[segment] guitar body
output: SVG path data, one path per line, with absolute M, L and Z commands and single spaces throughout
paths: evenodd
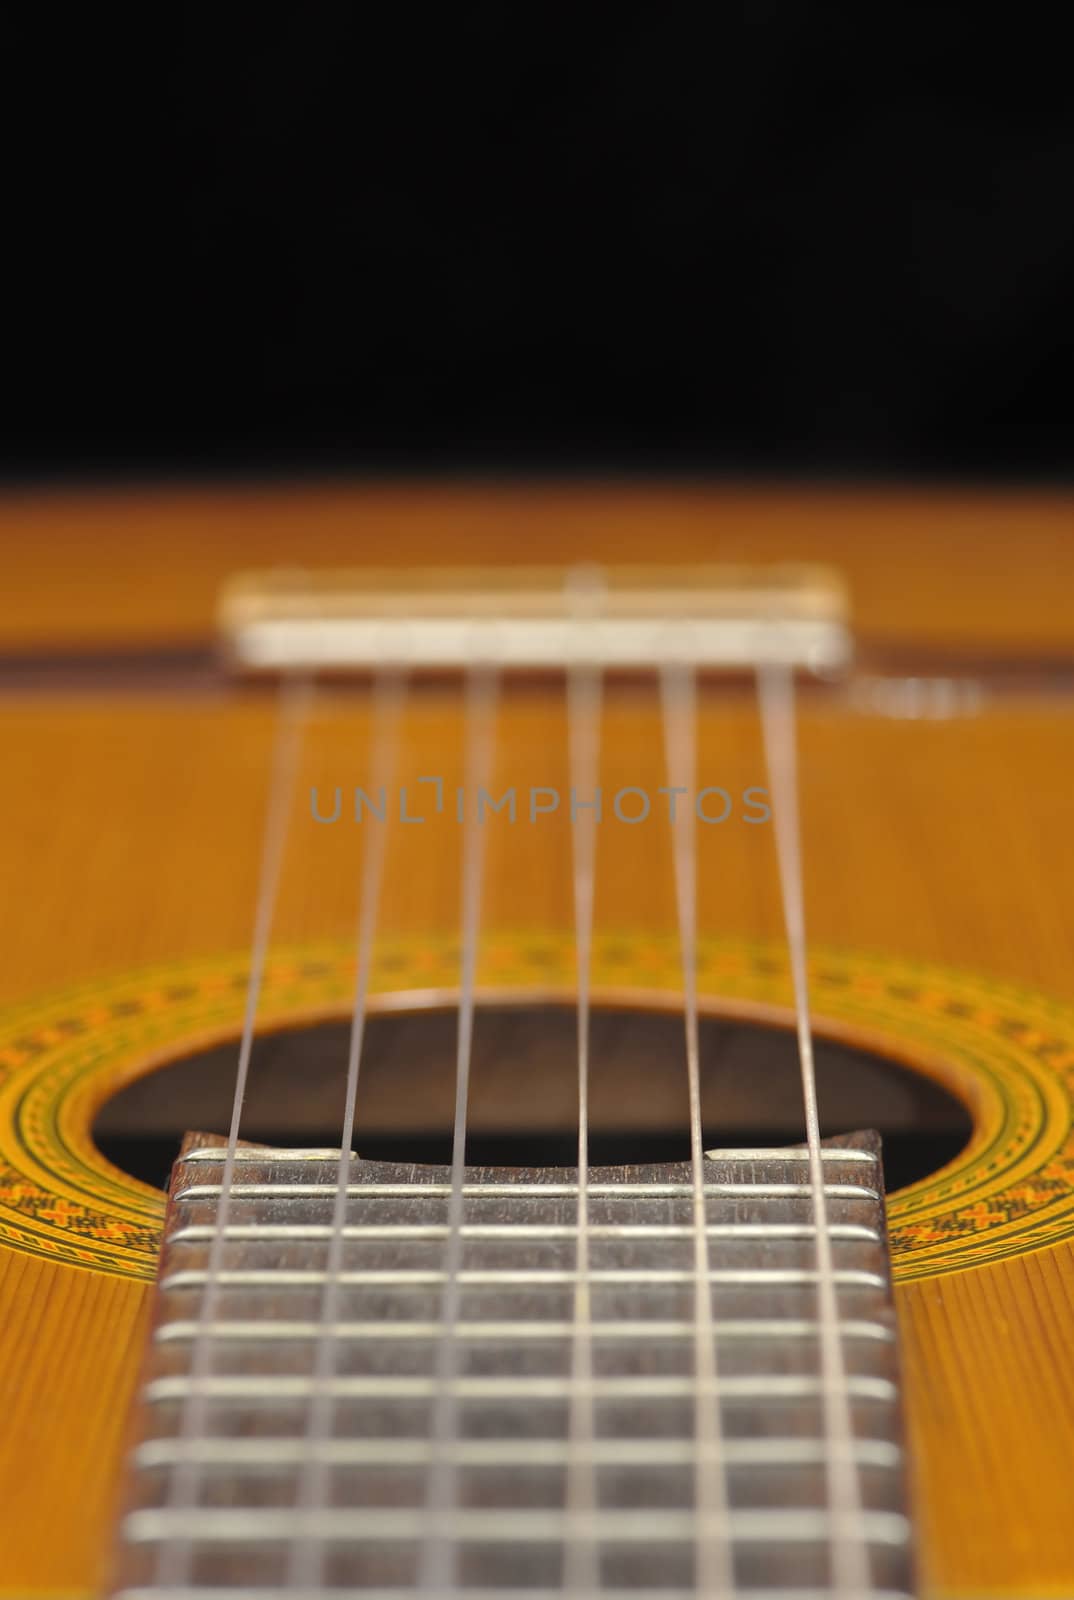
M 910 1069 L 960 1100 L 973 1123 L 968 1142 L 942 1168 L 889 1196 L 888 1212 L 923 1593 L 936 1596 L 1056 1596 L 1074 1594 L 1071 1340 L 1074 1323 L 1074 882 L 1071 700 L 1051 670 L 1071 649 L 1069 507 L 1056 502 L 875 501 L 640 491 L 425 491 L 8 501 L 0 518 L 11 582 L 0 715 L 6 772 L 0 803 L 4 920 L 0 932 L 0 1401 L 0 1594 L 88 1600 L 103 1584 L 163 1215 L 163 1194 L 112 1166 L 93 1142 L 93 1120 L 118 1091 L 171 1062 L 236 1040 L 241 1026 L 275 711 L 271 693 L 216 677 L 193 651 L 210 638 L 212 595 L 231 569 L 284 562 L 480 562 L 506 545 L 520 559 L 821 559 L 840 567 L 850 584 L 857 636 L 889 673 L 918 678 L 957 656 L 997 689 L 886 692 L 871 681 L 801 696 L 799 758 L 811 993 L 817 1034 Z M 266 1034 L 349 1014 L 363 827 L 354 821 L 353 790 L 366 779 L 371 715 L 363 691 L 322 687 L 309 719 L 258 1021 Z M 478 978 L 482 1004 L 566 1003 L 575 981 L 567 807 L 529 819 L 531 790 L 569 791 L 562 685 L 536 680 L 504 695 L 499 711 L 494 791 L 517 790 L 517 817 L 490 816 Z M 705 1013 L 784 1029 L 793 1016 L 771 827 L 753 820 L 741 796 L 767 782 L 754 702 L 747 685 L 705 694 L 698 719 L 698 774 L 733 800 L 726 821 L 698 829 L 699 984 Z M 413 823 L 392 802 L 371 1009 L 396 1015 L 448 1002 L 458 985 L 460 829 L 419 778 L 439 775 L 449 797 L 462 779 L 462 707 L 450 684 L 415 689 L 406 708 L 400 773 Z M 682 996 L 669 836 L 655 810 L 641 823 L 606 814 L 598 831 L 594 999 L 618 1007 L 674 1012 Z M 664 777 L 658 702 L 649 685 L 609 687 L 602 732 L 602 788 L 657 796 Z M 357 1131 L 432 1128 L 447 1119 L 451 1085 L 413 1062 L 407 1073 L 375 1072 L 359 1091 Z M 570 1124 L 572 1085 L 542 1080 L 538 1062 L 477 1094 L 474 1115 L 499 1129 Z M 629 1131 L 686 1111 L 667 1066 L 596 1081 L 593 1097 Z M 721 1106 L 705 1101 L 706 1134 L 721 1145 Z

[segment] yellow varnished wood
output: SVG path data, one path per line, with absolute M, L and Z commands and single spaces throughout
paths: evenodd
M 1069 1468 L 1074 1399 L 1069 1340 L 1074 1310 L 1074 1253 L 1068 1242 L 1007 1261 L 901 1288 L 897 1295 L 910 1443 L 915 1462 L 915 1503 L 920 1517 L 928 1592 L 936 1595 L 1066 1597 L 1071 1593 L 1071 1519 L 1074 1507 Z
M 0 499 L 0 539 L 7 604 L 0 622 L 0 648 L 184 644 L 206 636 L 221 583 L 238 569 L 281 565 L 416 565 L 598 561 L 620 563 L 821 561 L 842 569 L 850 585 L 860 628 L 866 637 L 1012 653 L 1071 654 L 1074 628 L 1062 578 L 1071 571 L 1069 493 L 953 490 L 752 488 L 705 484 L 359 483 L 352 484 L 141 488 L 8 493 Z
M 252 692 L 149 694 L 0 695 L 5 781 L 0 804 L 0 1002 L 13 1013 L 46 992 L 243 948 L 250 934 L 272 705 Z M 882 722 L 826 701 L 803 712 L 801 755 L 810 932 L 820 944 L 989 974 L 1074 1002 L 1074 862 L 1070 850 L 1070 707 L 1045 698 L 945 724 Z M 1074 1314 L 1074 1260 L 1067 1243 L 899 1287 L 898 1297 L 927 1591 L 939 1595 L 1061 1596 L 1074 1592 L 1069 1471 L 1074 1402 L 1067 1351 Z M 145 1284 L 0 1249 L 0 1365 L 6 1436 L 0 1459 L 0 1593 L 89 1593 L 98 1582 L 145 1297 Z M 354 496 L 337 490 L 323 496 L 208 500 L 144 498 L 6 505 L 3 527 L 81 530 L 87 538 L 48 599 L 43 539 L 28 547 L 6 623 L 8 643 L 157 641 L 198 635 L 218 572 L 283 555 L 299 521 L 321 518 L 323 560 L 353 559 Z M 931 527 L 952 531 L 929 588 L 929 541 L 900 502 L 861 505 L 882 531 L 872 555 L 851 551 L 851 511 L 831 517 L 813 497 L 781 513 L 775 498 L 723 502 L 741 515 L 727 555 L 844 558 L 859 607 L 876 636 L 1059 650 L 1070 643 L 1069 608 L 1053 567 L 1064 560 L 1057 502 L 998 503 L 985 519 L 984 557 L 971 560 L 976 514 L 968 501 L 938 506 Z M 303 761 L 275 935 L 278 946 L 351 937 L 361 836 L 356 826 L 318 827 L 307 812 L 309 786 L 349 788 L 364 778 L 368 718 L 363 702 L 324 693 L 318 702 Z M 544 529 L 543 560 L 571 553 L 584 523 L 637 559 L 659 523 L 659 496 L 545 494 L 451 493 L 449 527 L 475 522 L 460 554 L 478 560 L 502 532 L 508 503 L 524 528 Z M 565 818 L 491 831 L 485 925 L 490 930 L 570 928 L 570 891 Z M 778 939 L 780 924 L 770 832 L 740 825 L 700 832 L 700 914 L 706 931 L 747 939 Z M 387 936 L 413 942 L 455 926 L 459 830 L 432 822 L 391 831 L 383 922 Z M 674 932 L 667 831 L 604 826 L 600 835 L 598 925 Z M 547 692 L 529 688 L 504 709 L 495 783 L 567 785 L 562 707 Z M 654 700 L 632 687 L 610 697 L 601 774 L 605 788 L 663 782 Z M 699 745 L 703 778 L 736 791 L 764 780 L 753 706 L 736 698 L 705 704 Z M 461 778 L 459 705 L 442 690 L 428 690 L 408 708 L 402 781 L 441 772 L 449 786 Z M 362 490 L 363 525 L 387 530 L 393 560 L 427 551 L 436 523 L 436 497 Z M 713 555 L 712 502 L 685 490 L 663 502 L 686 556 Z M 186 538 L 195 560 L 173 560 L 174 593 L 161 592 L 159 550 L 131 538 L 136 526 Z M 1014 569 L 1003 551 L 1003 528 L 1024 527 L 1030 557 Z M 103 580 L 125 550 L 125 591 Z M 370 559 L 384 559 L 384 537 L 369 535 Z
M 0 1455 L 0 1499 L 3 1509 L 0 1593 L 20 1596 L 61 1593 L 81 1596 L 95 1591 L 102 1573 L 103 1533 L 115 1512 L 116 1474 L 144 1337 L 149 1286 L 50 1262 L 14 1251 L 0 1249 L 0 1295 L 4 1307 L 0 1388 L 5 1443 Z

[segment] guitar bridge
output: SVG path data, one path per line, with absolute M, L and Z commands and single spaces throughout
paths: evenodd
M 426 570 L 416 574 L 381 570 L 253 573 L 235 578 L 222 592 L 218 622 L 227 658 L 241 672 L 259 674 L 293 671 L 364 672 L 383 667 L 420 671 L 458 670 L 477 664 L 506 671 L 560 670 L 577 663 L 614 671 L 676 664 L 714 671 L 736 671 L 774 664 L 829 675 L 849 665 L 851 650 L 846 589 L 835 572 L 817 566 L 732 567 L 702 566 L 691 568 L 509 568 Z

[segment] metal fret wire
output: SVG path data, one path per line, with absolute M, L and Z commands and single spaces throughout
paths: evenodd
M 696 677 L 692 667 L 673 665 L 661 669 L 661 693 L 670 801 L 686 799 L 673 809 L 673 861 L 683 977 L 692 1182 L 694 1257 L 695 1373 L 700 1392 L 695 1424 L 696 1592 L 710 1600 L 731 1600 L 735 1590 L 733 1549 L 728 1535 L 728 1492 L 726 1462 L 722 1458 L 722 1425 L 712 1310 L 701 1107 L 697 989 L 696 826 L 693 799 L 696 788 Z
M 313 678 L 307 673 L 283 679 L 279 690 L 276 731 L 263 835 L 248 984 L 228 1139 L 221 1180 L 216 1229 L 209 1250 L 204 1291 L 198 1311 L 199 1332 L 192 1344 L 190 1364 L 191 1388 L 189 1401 L 182 1408 L 178 1437 L 186 1441 L 205 1435 L 208 1401 L 206 1380 L 210 1371 L 213 1346 L 204 1329 L 216 1320 L 232 1181 L 259 1001 L 281 875 L 304 730 L 313 696 Z M 177 1535 L 163 1541 L 158 1557 L 157 1580 L 168 1587 L 188 1583 L 193 1556 L 190 1541 Z M 197 1469 L 193 1460 L 182 1462 L 169 1478 L 166 1503 L 170 1511 L 190 1510 L 197 1496 Z
M 337 1342 L 333 1330 L 339 1319 L 349 1177 L 359 1073 L 364 1036 L 371 965 L 386 853 L 387 813 L 382 823 L 368 818 L 363 843 L 356 949 L 356 975 L 349 1045 L 341 1144 L 326 1263 L 325 1282 L 314 1362 L 314 1381 L 296 1499 L 298 1507 L 310 1513 L 327 1503 L 331 1471 L 322 1449 L 332 1434 L 333 1404 L 331 1381 L 335 1375 Z M 377 674 L 373 688 L 370 768 L 372 793 L 387 793 L 396 768 L 406 684 L 405 674 L 388 671 Z M 288 1585 L 298 1589 L 315 1589 L 323 1582 L 324 1544 L 320 1539 L 293 1542 L 289 1552 Z
M 575 1237 L 586 1232 L 590 1237 L 670 1239 L 692 1235 L 692 1227 L 678 1224 L 595 1225 L 575 1223 L 510 1223 L 462 1224 L 463 1237 L 485 1240 L 524 1238 L 541 1241 Z M 282 1224 L 257 1222 L 227 1226 L 227 1238 L 247 1242 L 290 1240 L 314 1241 L 334 1238 L 334 1225 L 315 1223 Z M 447 1226 L 428 1222 L 411 1224 L 364 1224 L 344 1225 L 342 1235 L 345 1240 L 386 1240 L 425 1241 L 448 1236 Z M 750 1224 L 707 1225 L 709 1238 L 786 1240 L 814 1236 L 813 1224 Z M 171 1243 L 210 1239 L 216 1230 L 215 1223 L 189 1224 L 170 1233 Z M 833 1237 L 878 1238 L 877 1233 L 854 1226 L 831 1225 L 828 1230 Z
M 507 1270 L 499 1267 L 489 1270 L 469 1270 L 457 1274 L 461 1283 L 476 1285 L 575 1284 L 577 1276 L 573 1270 Z M 753 1269 L 731 1270 L 713 1269 L 709 1274 L 710 1283 L 728 1285 L 782 1286 L 817 1282 L 818 1273 L 794 1269 Z M 272 1268 L 261 1271 L 222 1272 L 218 1281 L 228 1286 L 295 1286 L 324 1284 L 324 1272 Z M 361 1269 L 340 1273 L 344 1284 L 423 1286 L 445 1282 L 449 1274 L 434 1270 L 382 1270 Z M 670 1284 L 694 1282 L 697 1274 L 692 1270 L 602 1270 L 590 1272 L 590 1282 L 604 1284 Z M 834 1275 L 838 1283 L 859 1287 L 883 1287 L 883 1276 L 864 1270 L 841 1270 Z M 194 1271 L 170 1274 L 158 1285 L 165 1289 L 204 1285 L 207 1274 Z
M 479 812 L 479 790 L 487 790 L 492 772 L 499 676 L 494 668 L 476 664 L 468 670 L 466 688 L 464 786 L 465 813 L 461 879 L 461 972 L 456 1061 L 456 1092 L 444 1280 L 426 1505 L 429 1530 L 422 1544 L 419 1575 L 420 1587 L 424 1593 L 441 1594 L 455 1587 L 455 1549 L 442 1527 L 456 1500 L 458 1467 L 450 1448 L 458 1426 L 456 1325 L 459 1319 L 465 1177 L 466 1130 L 475 996 L 475 984 L 485 852 L 485 831 Z
M 217 1586 L 199 1585 L 195 1587 L 170 1588 L 165 1591 L 155 1588 L 140 1587 L 123 1590 L 122 1600 L 327 1600 L 363 1600 L 410 1600 L 414 1591 L 391 1587 L 305 1591 L 296 1591 L 264 1586 Z M 571 1596 L 573 1600 L 689 1600 L 684 1589 L 627 1587 L 618 1586 Z M 781 1585 L 741 1592 L 751 1600 L 830 1600 L 830 1590 L 826 1588 Z M 469 1587 L 454 1588 L 446 1600 L 500 1600 L 505 1592 L 485 1586 L 479 1588 Z M 514 1591 L 528 1600 L 562 1600 L 562 1590 L 546 1587 Z M 875 1590 L 869 1600 L 914 1600 L 905 1589 Z
M 568 1595 L 587 1594 L 599 1588 L 598 1552 L 591 1531 L 597 1503 L 593 1445 L 595 1437 L 592 1348 L 592 1314 L 590 1284 L 588 1179 L 589 1155 L 590 969 L 594 905 L 602 676 L 599 666 L 577 661 L 567 669 L 567 699 L 574 913 L 576 934 L 578 1131 L 575 1282 L 572 1311 L 571 1389 L 568 1405 L 568 1445 L 566 1475 L 566 1539 L 563 1562 L 563 1588 Z M 576 614 L 596 609 L 602 589 L 600 574 L 583 569 L 572 574 L 568 584 Z
M 185 1587 L 165 1590 L 142 1588 L 123 1590 L 123 1600 L 325 1600 L 326 1593 L 333 1600 L 409 1600 L 412 1592 L 395 1587 L 306 1591 L 283 1590 L 277 1587 L 213 1587 L 198 1585 L 196 1589 Z M 680 1589 L 643 1589 L 633 1586 L 602 1589 L 573 1596 L 572 1600 L 648 1600 L 688 1600 L 687 1591 Z M 748 1590 L 749 1600 L 830 1600 L 831 1591 L 826 1588 L 780 1587 Z M 487 1600 L 491 1594 L 500 1600 L 503 1591 L 485 1588 L 459 1588 L 451 1590 L 449 1600 Z M 544 1587 L 515 1591 L 529 1600 L 561 1600 L 562 1590 Z M 875 1591 L 875 1600 L 914 1600 L 905 1589 Z
M 806 940 L 799 819 L 794 677 L 791 670 L 779 665 L 758 668 L 757 679 L 764 745 L 770 782 L 783 912 L 795 1000 L 796 1024 L 809 1160 L 809 1174 L 815 1222 L 818 1313 L 820 1328 L 821 1386 L 825 1433 L 829 1446 L 827 1474 L 834 1533 L 831 1552 L 832 1579 L 836 1593 L 846 1600 L 861 1600 L 871 1585 L 871 1566 L 862 1517 L 861 1493 L 854 1451 L 854 1432 L 839 1321 L 838 1299 L 828 1220 L 814 1064 L 806 963 Z

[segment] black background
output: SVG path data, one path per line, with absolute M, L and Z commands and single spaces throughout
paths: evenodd
M 9 476 L 328 470 L 669 470 L 767 474 L 1069 478 L 1071 465 L 1074 112 L 1068 52 L 1026 8 L 757 5 L 731 7 L 499 5 L 451 7 L 142 8 L 132 13 L 9 12 L 5 27 L 6 178 L 4 468 Z

